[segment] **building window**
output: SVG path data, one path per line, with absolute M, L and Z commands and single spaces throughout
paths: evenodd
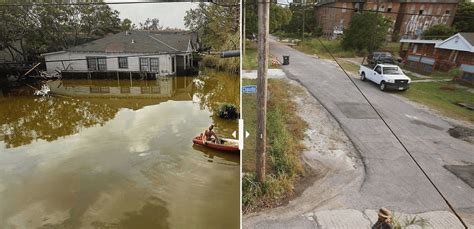
M 342 5 L 342 13 L 345 13 L 346 11 L 347 5 L 348 4 L 344 3 Z
M 148 59 L 150 60 L 150 71 L 153 72 L 159 72 L 159 58 L 152 58 Z
M 389 12 L 389 14 L 392 10 L 392 8 L 387 8 L 387 12 Z
M 159 58 L 139 58 L 140 66 L 140 71 L 149 72 L 159 72 Z
M 419 10 L 419 15 L 422 15 L 424 11 L 425 10 Z
M 121 69 L 127 69 L 128 67 L 128 58 L 126 57 L 119 57 L 118 60 L 118 67 Z
M 89 71 L 97 71 L 97 65 L 96 58 L 89 57 L 85 58 L 87 59 L 87 67 Z
M 87 63 L 87 67 L 89 71 L 106 71 L 107 69 L 107 62 L 105 57 L 86 57 Z
M 148 72 L 149 71 L 149 67 L 148 58 L 139 58 L 140 67 L 140 71 Z
M 451 11 L 447 10 L 446 9 L 445 14 L 449 15 L 451 13 L 449 12 Z

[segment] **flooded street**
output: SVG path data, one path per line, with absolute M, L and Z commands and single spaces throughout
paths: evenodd
M 8 228 L 238 228 L 240 216 L 239 155 L 219 152 L 192 144 L 192 139 L 212 123 L 216 123 L 216 132 L 219 136 L 232 138 L 232 132 L 238 129 L 238 121 L 225 121 L 212 114 L 221 103 L 239 104 L 239 76 L 210 71 L 197 77 L 165 77 L 154 80 L 65 80 L 48 82 L 50 89 L 57 96 L 47 97 L 32 96 L 32 89 L 28 87 L 1 89 L 0 94 L 0 224 Z

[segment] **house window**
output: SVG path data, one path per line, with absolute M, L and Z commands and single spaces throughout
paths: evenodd
M 97 71 L 97 65 L 96 58 L 87 57 L 86 60 L 87 58 L 87 67 L 89 71 Z
M 106 71 L 107 69 L 107 62 L 105 57 L 86 57 L 87 63 L 87 67 L 89 71 Z
M 118 65 L 120 69 L 127 69 L 128 67 L 128 58 L 126 57 L 119 57 L 118 60 Z
M 419 10 L 419 15 L 422 15 L 424 11 L 425 10 Z
M 159 58 L 139 58 L 140 67 L 140 71 L 149 72 L 159 72 Z
M 149 71 L 149 67 L 148 58 L 139 58 L 140 67 L 140 71 L 144 71 L 147 72 Z
M 389 14 L 392 10 L 392 8 L 387 8 L 387 12 L 389 12 Z
M 451 11 L 447 10 L 446 9 L 445 14 L 449 15 L 451 13 L 449 12 Z
M 159 58 L 152 58 L 148 59 L 150 60 L 150 71 L 153 72 L 159 72 Z
M 342 13 L 345 13 L 346 11 L 347 5 L 348 4 L 344 3 L 342 5 Z

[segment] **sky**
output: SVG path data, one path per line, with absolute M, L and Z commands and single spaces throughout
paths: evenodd
M 199 3 L 183 2 L 176 2 L 172 3 L 157 3 L 135 4 L 121 4 L 109 5 L 111 8 L 120 12 L 120 18 L 123 19 L 127 18 L 137 25 L 141 22 L 144 22 L 148 18 L 159 18 L 160 24 L 164 27 L 171 27 L 176 28 L 185 29 L 184 22 L 184 17 L 187 10 L 197 7 Z M 104 2 L 121 2 L 118 0 L 107 0 Z M 127 0 L 127 2 L 131 2 L 131 0 Z

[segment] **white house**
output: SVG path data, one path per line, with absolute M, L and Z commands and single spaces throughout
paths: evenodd
M 115 34 L 61 51 L 42 54 L 44 56 L 48 74 L 59 71 L 64 75 L 70 74 L 95 75 L 115 75 L 122 77 L 137 75 L 148 78 L 155 78 L 156 76 L 173 75 L 179 75 L 184 73 L 193 66 L 193 61 L 192 52 L 197 50 L 198 43 L 197 36 L 193 32 L 145 31 L 128 31 Z

